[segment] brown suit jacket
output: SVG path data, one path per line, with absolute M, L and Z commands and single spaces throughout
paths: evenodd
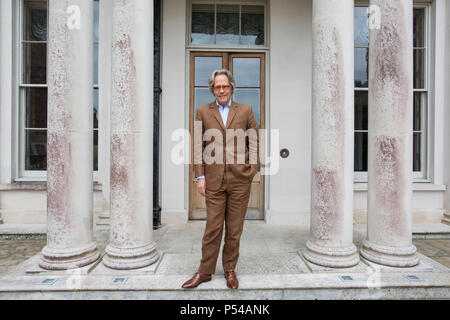
M 253 111 L 251 106 L 232 102 L 229 112 L 227 122 L 224 126 L 219 110 L 215 101 L 212 103 L 199 107 L 196 115 L 194 145 L 194 169 L 196 177 L 204 175 L 206 178 L 206 188 L 210 190 L 217 190 L 221 186 L 225 170 L 226 164 L 235 177 L 243 183 L 248 183 L 252 181 L 258 169 L 259 136 L 258 125 L 254 117 Z M 211 154 L 212 158 L 207 155 Z

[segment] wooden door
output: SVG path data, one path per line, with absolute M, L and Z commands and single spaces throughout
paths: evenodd
M 190 59 L 190 131 L 192 139 L 191 146 L 193 145 L 193 129 L 195 117 L 198 107 L 209 103 L 215 100 L 213 94 L 209 92 L 208 85 L 208 80 L 214 70 L 224 68 L 229 69 L 233 74 L 237 83 L 233 98 L 235 102 L 251 105 L 260 129 L 265 129 L 265 57 L 264 53 L 240 53 L 218 52 L 192 52 Z M 247 211 L 246 219 L 251 220 L 260 220 L 264 219 L 263 197 L 264 193 L 264 179 L 259 170 L 252 183 L 251 194 Z M 201 220 L 206 219 L 206 210 L 205 199 L 197 190 L 194 173 L 193 165 L 190 165 L 189 176 L 189 215 L 191 220 Z M 193 147 L 191 148 L 191 163 L 193 163 Z

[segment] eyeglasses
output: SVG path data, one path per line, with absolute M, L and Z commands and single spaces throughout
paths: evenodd
M 231 86 L 229 85 L 225 85 L 223 86 L 215 86 L 212 88 L 216 91 L 224 90 L 225 91 L 230 90 Z

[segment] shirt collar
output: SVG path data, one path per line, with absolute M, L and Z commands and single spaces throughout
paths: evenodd
M 232 107 L 231 106 L 231 102 L 232 104 L 231 98 L 228 104 L 229 105 L 224 106 L 224 107 L 219 104 L 217 100 L 216 99 L 216 104 L 219 108 L 223 108 L 223 109 Z

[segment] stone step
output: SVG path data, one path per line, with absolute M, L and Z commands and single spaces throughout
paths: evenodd
M 0 276 L 0 299 L 112 299 L 215 300 L 238 299 L 250 300 L 345 299 L 450 299 L 450 269 L 419 253 L 420 265 L 409 268 L 395 268 L 376 265 L 363 260 L 355 267 L 342 269 L 315 266 L 302 259 L 299 252 L 295 262 L 303 267 L 293 269 L 291 260 L 284 258 L 284 263 L 278 263 L 278 269 L 271 268 L 271 263 L 264 259 L 243 261 L 239 268 L 239 290 L 228 289 L 223 274 L 223 270 L 218 269 L 210 282 L 203 283 L 195 289 L 182 289 L 180 285 L 192 276 L 195 268 L 190 265 L 189 260 L 197 260 L 197 256 L 188 259 L 184 254 L 161 254 L 159 261 L 146 268 L 124 271 L 109 269 L 102 264 L 100 259 L 94 264 L 76 270 L 62 271 L 49 271 L 41 269 L 38 264 L 41 255 L 36 255 L 15 268 Z

